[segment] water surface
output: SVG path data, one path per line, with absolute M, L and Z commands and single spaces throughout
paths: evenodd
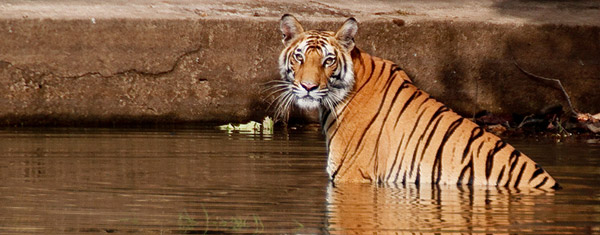
M 300 234 L 432 233 L 541 234 L 600 234 L 600 144 L 577 141 L 566 143 L 538 142 L 534 140 L 507 140 L 543 166 L 562 184 L 563 190 L 551 192 L 484 187 L 413 185 L 330 184 L 325 173 L 325 144 L 319 131 L 280 131 L 273 135 L 242 133 L 229 133 L 209 127 L 186 128 L 126 129 L 102 129 L 96 128 L 8 129 L 0 130 L 0 234 L 16 233 L 65 234 L 108 233 L 166 234 L 215 234 L 232 233 L 265 234 L 275 233 Z

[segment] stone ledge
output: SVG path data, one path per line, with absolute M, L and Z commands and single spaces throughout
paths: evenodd
M 259 119 L 268 114 L 260 92 L 265 82 L 278 78 L 276 58 L 282 48 L 278 26 L 280 14 L 292 12 L 309 28 L 337 29 L 346 16 L 355 16 L 360 22 L 357 45 L 372 54 L 395 61 L 413 77 L 416 84 L 460 113 L 468 116 L 480 110 L 487 110 L 497 113 L 534 113 L 549 105 L 566 104 L 561 92 L 553 85 L 525 76 L 512 63 L 513 56 L 524 68 L 540 75 L 560 79 L 572 98 L 575 108 L 590 113 L 600 112 L 600 16 L 600 3 L 592 1 L 563 2 L 477 1 L 409 3 L 398 3 L 350 1 L 343 4 L 333 1 L 306 2 L 302 1 L 225 1 L 217 3 L 210 1 L 180 1 L 176 4 L 159 1 L 131 1 L 125 4 L 114 1 L 92 4 L 85 1 L 59 0 L 38 2 L 12 0 L 0 4 L 0 108 L 0 125 L 68 125 L 124 122 L 223 122 Z

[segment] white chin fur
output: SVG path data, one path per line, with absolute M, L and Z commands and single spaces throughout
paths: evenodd
M 317 100 L 310 98 L 300 98 L 298 99 L 297 100 L 297 106 L 302 109 L 313 109 L 318 108 L 320 104 Z

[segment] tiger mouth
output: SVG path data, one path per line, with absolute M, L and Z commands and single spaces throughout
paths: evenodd
M 322 99 L 318 99 L 313 97 L 309 95 L 305 95 L 303 96 L 297 96 L 296 104 L 299 108 L 308 109 L 313 109 L 319 107 L 321 103 L 320 100 Z

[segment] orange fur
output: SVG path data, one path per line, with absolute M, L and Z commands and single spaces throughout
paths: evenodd
M 372 56 L 354 47 L 353 37 L 356 32 L 356 21 L 349 19 L 337 33 L 317 31 L 290 32 L 294 40 L 289 43 L 279 59 L 284 79 L 292 80 L 293 89 L 300 90 L 292 100 L 311 92 L 345 93 L 343 97 L 332 105 L 324 104 L 320 106 L 321 120 L 326 137 L 328 152 L 328 172 L 333 181 L 376 182 L 495 185 L 510 187 L 532 187 L 544 189 L 559 188 L 555 180 L 532 160 L 496 136 L 484 130 L 471 121 L 462 117 L 414 86 L 409 77 L 393 62 Z M 326 56 L 320 51 L 333 51 L 327 47 L 335 48 L 336 66 L 327 66 L 322 63 Z M 287 24 L 302 28 L 293 17 L 285 16 L 282 20 L 282 32 Z M 301 86 L 305 82 L 318 84 L 319 88 L 315 91 L 304 91 Z M 343 66 L 352 66 L 352 70 L 335 79 L 331 79 Z M 346 91 L 343 85 L 336 91 L 335 82 L 348 86 Z M 353 81 L 346 83 L 339 82 L 347 80 L 350 75 Z

